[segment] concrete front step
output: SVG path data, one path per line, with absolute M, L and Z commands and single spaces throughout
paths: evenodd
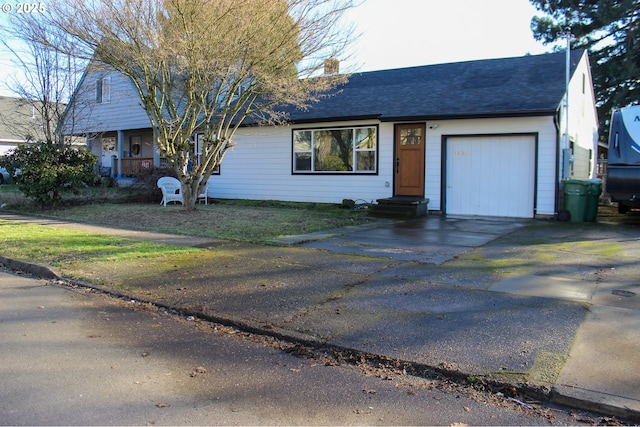
M 374 216 L 392 218 L 413 218 L 426 216 L 428 212 L 428 205 L 429 199 L 418 197 L 399 197 L 394 197 L 376 200 L 377 204 L 373 205 L 370 214 Z

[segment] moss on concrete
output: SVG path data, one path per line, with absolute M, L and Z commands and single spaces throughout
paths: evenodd
M 538 354 L 530 371 L 530 375 L 528 383 L 531 385 L 541 385 L 550 387 L 554 385 L 567 359 L 567 354 L 550 352 L 542 349 Z

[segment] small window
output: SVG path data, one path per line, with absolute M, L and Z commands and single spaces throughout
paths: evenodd
M 204 134 L 198 133 L 195 138 L 194 145 L 195 143 L 194 152 L 196 156 L 196 161 L 199 166 L 202 161 L 202 155 L 203 147 L 205 143 L 204 138 Z M 218 164 L 211 173 L 215 175 L 220 175 L 220 164 Z
M 314 130 L 293 130 L 293 173 L 376 173 L 377 161 L 377 127 L 356 127 L 352 128 L 318 129 Z
M 96 103 L 106 103 L 110 102 L 110 77 L 104 77 L 96 80 Z
M 409 128 L 405 129 L 403 128 L 400 132 L 400 145 L 418 145 L 422 144 L 422 128 Z

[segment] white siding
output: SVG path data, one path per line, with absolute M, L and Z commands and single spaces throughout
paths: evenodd
M 584 165 L 574 165 L 574 174 L 571 178 L 584 179 L 595 177 L 597 159 L 598 127 L 598 119 L 592 82 L 588 59 L 588 55 L 585 53 L 575 70 L 569 85 L 569 111 L 569 131 L 570 137 L 576 147 L 573 152 L 576 161 Z M 591 160 L 589 167 L 583 164 Z
M 293 126 L 241 128 L 234 138 L 235 146 L 224 158 L 220 175 L 211 177 L 210 197 L 339 203 L 345 198 L 370 202 L 393 195 L 394 123 L 378 123 L 378 175 L 302 175 L 292 174 L 292 129 L 311 128 L 315 126 Z M 538 159 L 536 174 L 537 190 L 535 197 L 537 206 L 536 214 L 551 215 L 555 213 L 556 164 L 557 134 L 551 116 L 530 118 L 454 120 L 427 123 L 425 197 L 430 199 L 429 210 L 442 210 L 441 202 L 442 144 L 443 136 L 525 134 L 538 135 L 537 153 Z M 376 122 L 357 122 L 318 124 L 315 128 L 337 126 L 372 125 Z
M 235 147 L 226 154 L 221 166 L 221 175 L 212 177 L 209 193 L 212 197 L 229 198 L 283 200 L 291 201 L 340 203 L 344 198 L 369 202 L 392 195 L 392 186 L 393 124 L 380 124 L 378 131 L 378 152 L 379 158 L 377 175 L 338 174 L 334 175 L 313 174 L 309 175 L 292 174 L 292 129 L 309 128 L 314 126 L 290 126 L 241 128 L 234 137 Z M 374 125 L 379 123 L 369 121 L 318 125 L 315 129 L 333 126 Z

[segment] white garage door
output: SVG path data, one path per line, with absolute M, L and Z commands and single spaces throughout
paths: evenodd
M 535 160 L 535 139 L 531 136 L 493 136 L 491 137 L 462 137 L 448 138 L 446 143 L 447 157 L 445 184 L 446 188 L 446 213 L 457 215 L 474 215 L 530 218 L 534 216 Z

